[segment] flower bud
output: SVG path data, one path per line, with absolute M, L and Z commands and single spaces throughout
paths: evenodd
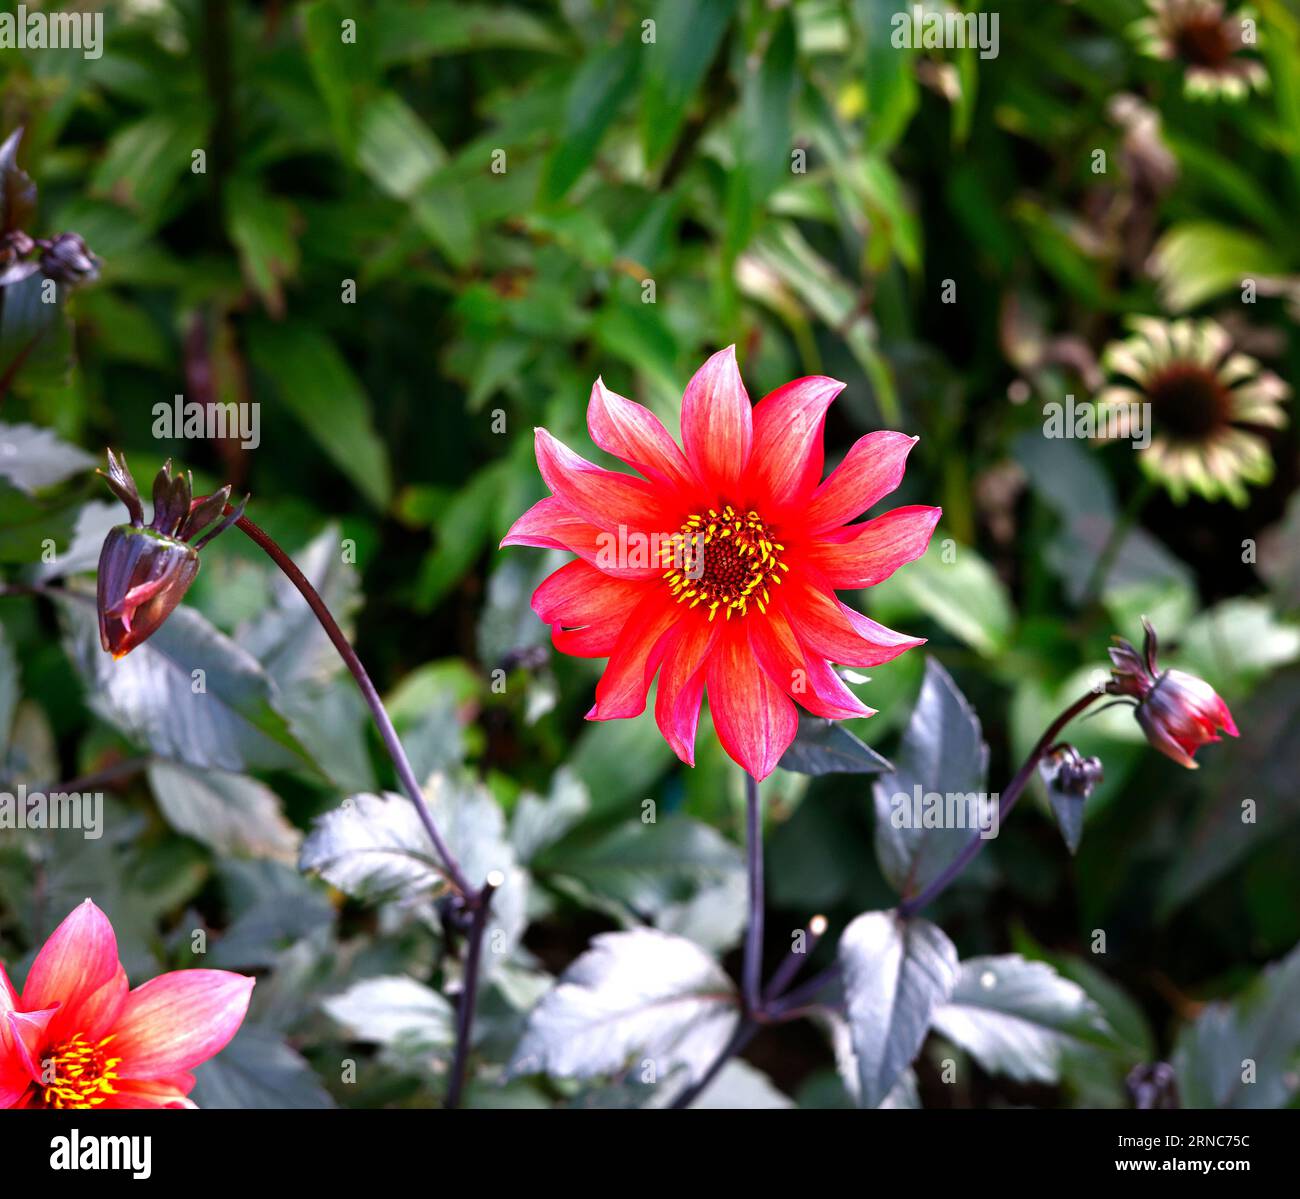
M 98 271 L 98 262 L 88 249 L 83 239 L 75 233 L 66 232 L 58 235 L 43 249 L 40 259 L 40 267 L 44 275 L 58 282 L 73 284 L 96 278 Z
M 1176 669 L 1159 672 L 1156 663 L 1157 638 L 1153 627 L 1144 618 L 1145 642 L 1141 655 L 1128 641 L 1120 639 L 1109 651 L 1113 663 L 1112 680 L 1106 688 L 1110 693 L 1131 698 L 1136 701 L 1135 715 L 1149 742 L 1162 753 L 1184 766 L 1195 770 L 1194 752 L 1202 745 L 1220 740 L 1219 730 L 1238 737 L 1238 731 L 1227 705 L 1208 683 L 1198 677 Z
M 131 522 L 111 529 L 103 545 L 98 566 L 97 605 L 101 642 L 104 649 L 118 659 L 148 638 L 180 602 L 199 571 L 199 549 L 239 518 L 247 501 L 222 519 L 230 495 L 229 485 L 196 503 L 192 502 L 190 478 L 184 474 L 172 475 L 170 459 L 156 476 L 153 493 L 154 509 L 152 523 L 144 525 L 142 504 L 124 457 L 108 451 L 109 472 L 102 472 L 109 486 L 127 507 Z M 206 536 L 192 540 L 211 524 Z

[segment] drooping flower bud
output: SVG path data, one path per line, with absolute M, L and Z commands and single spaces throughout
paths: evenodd
M 145 526 L 141 501 L 124 457 L 108 450 L 108 472 L 99 471 L 128 510 L 131 522 L 111 529 L 101 550 L 98 571 L 97 604 L 101 642 L 105 650 L 118 659 L 150 637 L 180 602 L 199 571 L 199 549 L 239 518 L 248 499 L 223 519 L 230 493 L 229 485 L 193 504 L 190 477 L 180 472 L 173 476 L 169 459 L 155 478 L 153 493 L 153 520 Z
M 1136 700 L 1135 716 L 1151 744 L 1171 759 L 1192 770 L 1198 767 L 1192 756 L 1201 745 L 1220 740 L 1220 730 L 1236 737 L 1238 731 L 1227 705 L 1208 683 L 1194 675 L 1175 669 L 1159 672 L 1156 662 L 1157 640 L 1153 627 L 1144 618 L 1145 640 L 1141 654 L 1123 638 L 1109 652 L 1113 663 L 1112 678 L 1106 691 Z
M 40 269 L 44 275 L 58 282 L 73 284 L 95 279 L 98 273 L 98 260 L 91 254 L 82 238 L 74 233 L 66 232 L 58 235 L 44 248 L 40 257 Z

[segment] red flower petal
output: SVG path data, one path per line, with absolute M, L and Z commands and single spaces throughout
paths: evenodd
M 168 972 L 141 985 L 129 994 L 114 1032 L 113 1053 L 123 1059 L 117 1073 L 124 1079 L 156 1079 L 190 1069 L 215 1055 L 231 1040 L 244 1020 L 255 979 L 225 971 L 204 969 Z
M 857 517 L 897 487 L 902 479 L 908 454 L 918 438 L 891 431 L 879 431 L 865 435 L 856 442 L 843 461 L 815 492 L 804 518 L 808 528 L 815 533 L 838 527 Z
M 108 917 L 88 898 L 70 913 L 47 940 L 34 961 L 24 985 L 20 1007 L 30 1012 L 58 1005 L 59 1009 L 50 1025 L 49 1034 L 53 1042 L 80 1031 L 81 1010 L 105 987 L 111 984 L 120 970 L 115 934 Z
M 191 1074 L 182 1072 L 163 1080 L 123 1079 L 116 1083 L 117 1092 L 102 1104 L 100 1110 L 195 1108 L 195 1104 L 186 1097 L 193 1088 L 195 1080 Z
M 707 664 L 707 689 L 714 725 L 724 750 L 756 779 L 761 781 L 772 772 L 796 735 L 798 722 L 796 709 L 783 690 L 770 679 L 757 660 L 741 624 L 725 630 Z
M 852 666 L 872 666 L 891 660 L 908 649 L 924 644 L 926 639 L 910 637 L 887 628 L 844 605 L 824 590 L 791 574 L 782 588 L 781 600 L 793 627 L 798 630 L 801 642 L 813 653 L 831 662 Z
M 55 1006 L 41 1011 L 24 1013 L 7 1010 L 0 1019 L 0 1109 L 12 1107 L 25 1095 L 31 1083 L 40 1081 L 40 1052 L 46 1043 L 49 1023 L 57 1011 Z
M 806 552 L 808 558 L 834 589 L 864 588 L 882 582 L 901 566 L 921 556 L 925 551 L 942 512 L 941 508 L 916 505 L 898 508 L 861 524 L 847 526 L 825 535 L 824 539 L 813 543 Z
M 754 622 L 750 632 L 751 644 L 760 663 L 771 679 L 779 685 L 799 704 L 813 714 L 829 719 L 843 719 L 875 715 L 875 711 L 859 700 L 824 659 L 806 653 L 789 622 L 779 607 L 769 607 L 765 619 Z
M 717 621 L 685 619 L 664 638 L 663 663 L 657 687 L 655 710 L 656 721 L 663 735 L 681 761 L 694 766 L 694 745 L 705 682 L 705 664 L 723 628 Z
M 684 394 L 681 421 L 685 454 L 700 482 L 716 494 L 738 484 L 749 463 L 753 441 L 753 420 L 751 406 L 736 364 L 734 346 L 713 354 L 691 379 Z
M 648 408 L 608 390 L 599 377 L 592 389 L 587 416 L 589 433 L 595 444 L 628 464 L 650 479 L 676 489 L 696 489 L 698 484 L 682 452 L 660 420 Z
M 550 575 L 535 591 L 532 598 L 532 608 L 542 620 L 551 625 L 554 644 L 561 652 L 580 657 L 605 657 L 610 655 L 630 614 L 646 593 L 648 587 L 657 585 L 612 578 L 580 560 L 568 564 Z
M 553 493 L 573 512 L 599 529 L 615 533 L 621 528 L 649 533 L 667 531 L 664 503 L 658 492 L 647 482 L 600 468 L 570 450 L 544 429 L 535 429 L 537 462 L 544 480 Z
M 596 703 L 588 714 L 588 719 L 603 720 L 637 716 L 645 709 L 647 692 L 662 657 L 664 635 L 681 616 L 681 607 L 673 602 L 666 588 L 650 589 L 628 618 L 596 690 Z
M 763 503 L 765 512 L 773 512 L 789 504 L 806 499 L 820 482 L 824 463 L 823 434 L 826 410 L 846 384 L 823 376 L 811 376 L 792 381 L 765 396 L 753 409 L 754 443 L 745 493 L 756 503 Z
M 515 521 L 500 546 L 519 545 L 566 550 L 575 554 L 604 573 L 617 578 L 646 580 L 661 578 L 663 571 L 662 565 L 641 565 L 639 559 L 628 556 L 623 563 L 619 562 L 616 536 L 611 547 L 611 534 L 583 519 L 573 512 L 558 497 L 548 496 L 535 504 Z

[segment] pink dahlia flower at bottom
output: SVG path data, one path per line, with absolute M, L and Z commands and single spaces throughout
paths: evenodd
M 871 587 L 924 552 L 941 511 L 937 507 L 905 506 L 860 523 L 849 523 L 899 485 L 914 437 L 887 431 L 864 435 L 825 481 L 822 436 L 827 408 L 844 385 L 826 377 L 805 377 L 782 386 L 751 407 L 731 348 L 712 355 L 687 386 L 681 407 L 681 448 L 649 409 L 594 384 L 587 415 L 591 440 L 644 477 L 604 470 L 572 452 L 543 429 L 535 431 L 540 474 L 552 493 L 518 519 L 501 544 L 567 549 L 578 557 L 541 583 L 532 607 L 551 627 L 555 648 L 570 655 L 609 659 L 588 717 L 597 720 L 635 717 L 645 709 L 650 683 L 659 674 L 654 713 L 663 736 L 681 759 L 692 765 L 700 706 L 707 690 L 714 725 L 725 751 L 757 779 L 770 775 L 797 732 L 796 702 L 815 715 L 837 720 L 874 714 L 846 687 L 830 663 L 872 667 L 924 641 L 889 630 L 842 603 L 835 592 Z
M 244 1019 L 255 979 L 224 971 L 199 969 L 166 973 L 130 990 L 120 961 L 112 924 L 89 898 L 63 921 L 40 950 L 29 972 L 20 998 L 0 965 L 0 1108 L 51 1108 L 84 1109 L 195 1107 L 186 1097 L 196 1081 L 188 1071 L 215 1055 L 232 1039 Z

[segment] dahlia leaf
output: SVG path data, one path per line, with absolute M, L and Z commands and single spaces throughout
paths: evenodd
M 508 1071 L 513 1075 L 536 1073 L 583 1078 L 652 1066 L 660 1081 L 679 1068 L 691 1080 L 699 1079 L 730 1038 L 739 1016 L 738 998 L 730 978 L 710 956 L 687 940 L 651 929 L 599 934 L 532 1013 Z
M 858 1067 L 859 1105 L 871 1109 L 885 1100 L 904 1071 L 915 1058 L 929 1030 L 935 1009 L 950 997 L 959 974 L 956 949 L 940 928 L 920 918 L 905 919 L 892 912 L 871 912 L 858 916 L 845 930 L 839 943 L 839 960 L 852 1044 Z
M 27 424 L 15 425 L 0 425 L 0 476 L 28 495 L 62 482 L 72 475 L 92 469 L 96 461 L 88 454 L 55 436 L 50 430 Z M 120 519 L 120 507 L 114 510 Z
M 887 760 L 838 723 L 800 713 L 798 734 L 779 763 L 782 769 L 813 776 L 837 773 L 874 774 L 893 771 L 893 767 Z
M 1057 1082 L 1059 1078 L 1063 1052 L 1069 1043 L 1111 1044 L 1114 1038 L 1098 1006 L 1078 984 L 1059 975 L 1051 966 L 1013 954 L 969 959 L 961 963 L 956 984 L 949 999 L 933 1012 L 933 1029 L 972 1055 L 987 1072 L 1005 1074 L 1019 1081 Z
M 77 593 L 63 592 L 58 595 L 67 650 L 87 686 L 91 705 L 104 719 L 160 757 L 200 768 L 216 768 L 237 772 L 253 768 L 277 768 L 308 764 L 308 759 L 276 705 L 279 692 L 255 658 L 190 607 L 180 605 L 147 641 L 116 662 L 101 649 L 93 601 Z
M 933 657 L 928 658 L 921 692 L 896 756 L 896 772 L 878 777 L 874 785 L 876 854 L 886 878 L 903 896 L 916 894 L 938 875 L 975 835 L 986 829 L 996 798 L 985 795 L 988 754 L 977 715 L 946 671 Z

